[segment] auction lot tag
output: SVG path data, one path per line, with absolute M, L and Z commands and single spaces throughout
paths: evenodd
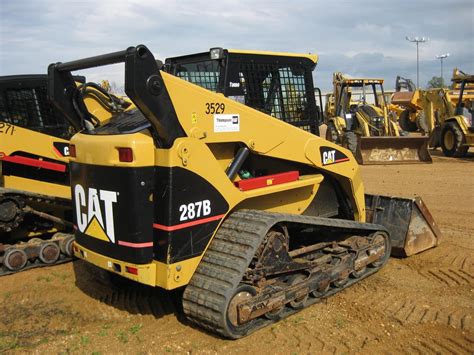
M 214 132 L 239 132 L 240 130 L 240 115 L 238 114 L 214 114 Z

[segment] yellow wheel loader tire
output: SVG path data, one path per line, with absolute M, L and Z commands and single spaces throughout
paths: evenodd
M 405 131 L 410 132 L 416 132 L 418 128 L 416 122 L 412 122 L 410 119 L 410 112 L 408 109 L 403 111 L 400 115 L 399 120 L 400 127 Z
M 429 128 L 426 119 L 425 113 L 422 111 L 420 112 L 419 112 L 416 118 L 416 124 L 418 128 L 419 131 L 423 134 L 429 134 Z
M 468 150 L 468 146 L 464 145 L 465 141 L 465 137 L 464 134 L 459 126 L 456 122 L 448 122 L 443 126 L 441 134 L 441 147 L 445 156 L 450 157 L 460 157 L 465 156 Z
M 344 147 L 348 149 L 355 155 L 356 155 L 358 141 L 357 138 L 357 134 L 354 132 L 350 131 L 345 133 L 344 142 Z
M 327 140 L 333 143 L 340 144 L 340 137 L 338 132 L 333 122 L 329 122 L 327 125 L 326 136 L 326 140 Z

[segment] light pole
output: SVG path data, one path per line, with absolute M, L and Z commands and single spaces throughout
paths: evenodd
M 436 56 L 436 59 L 440 59 L 441 67 L 441 85 L 444 86 L 443 68 L 443 59 L 444 59 L 450 56 L 450 54 L 448 53 L 444 54 L 441 54 Z
M 419 88 L 419 43 L 423 43 L 429 40 L 428 38 L 422 37 L 414 37 L 414 38 L 406 36 L 406 40 L 416 43 L 417 53 L 417 88 Z

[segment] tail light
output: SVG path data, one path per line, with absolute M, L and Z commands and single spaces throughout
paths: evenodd
M 133 160 L 133 150 L 130 148 L 126 148 L 120 147 L 122 148 L 118 148 L 119 156 L 119 161 L 122 162 L 132 162 Z
M 76 146 L 74 144 L 70 144 L 69 147 L 69 155 L 70 157 L 74 157 L 75 159 L 76 155 Z
M 138 269 L 136 267 L 126 266 L 126 272 L 127 272 L 134 275 L 138 275 Z

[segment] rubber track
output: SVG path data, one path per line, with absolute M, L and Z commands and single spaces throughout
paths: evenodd
M 27 265 L 23 268 L 21 270 L 15 271 L 8 270 L 7 268 L 2 265 L 0 267 L 0 277 L 3 276 L 14 274 L 35 268 L 51 266 L 62 264 L 74 260 L 72 257 L 69 257 L 61 253 L 59 258 L 55 263 L 51 264 L 47 264 L 43 263 L 38 259 L 33 262 L 28 261 Z
M 0 195 L 4 194 L 5 195 L 12 195 L 13 197 L 17 197 L 24 198 L 31 201 L 40 202 L 53 203 L 65 207 L 71 208 L 71 200 L 69 199 L 42 194 L 25 191 L 15 189 L 5 188 L 0 188 Z
M 71 208 L 71 201 L 67 199 L 20 190 L 0 187 L 0 195 L 12 196 L 21 199 L 23 199 L 28 202 L 38 202 L 48 204 L 52 204 L 66 208 Z M 29 261 L 28 262 L 25 267 L 20 270 L 16 271 L 12 271 L 8 269 L 2 265 L 0 265 L 0 277 L 3 276 L 13 274 L 27 270 L 40 267 L 51 266 L 68 262 L 73 260 L 73 258 L 61 253 L 59 259 L 55 263 L 51 264 L 44 264 L 38 259 L 33 262 Z M 0 232 L 2 229 L 0 224 L 0 226 Z M 12 247 L 16 246 L 13 243 Z M 4 242 L 0 240 L 0 243 Z M 45 242 L 49 242 L 46 239 Z
M 236 336 L 227 330 L 226 317 L 226 306 L 240 283 L 247 268 L 268 231 L 272 226 L 280 222 L 287 222 L 331 227 L 348 231 L 385 231 L 384 227 L 377 225 L 344 220 L 305 216 L 281 214 L 250 210 L 244 210 L 233 213 L 225 220 L 216 234 L 191 280 L 183 293 L 183 309 L 188 319 L 205 329 L 216 332 L 225 337 L 235 338 Z M 361 278 L 350 280 L 344 287 L 332 289 L 323 297 L 331 295 L 345 288 L 378 270 L 377 268 L 369 269 Z M 245 335 L 276 321 L 259 318 L 252 321 L 252 326 Z M 282 318 L 299 311 L 286 307 L 283 313 Z M 321 300 L 314 298 L 309 298 L 308 305 Z

